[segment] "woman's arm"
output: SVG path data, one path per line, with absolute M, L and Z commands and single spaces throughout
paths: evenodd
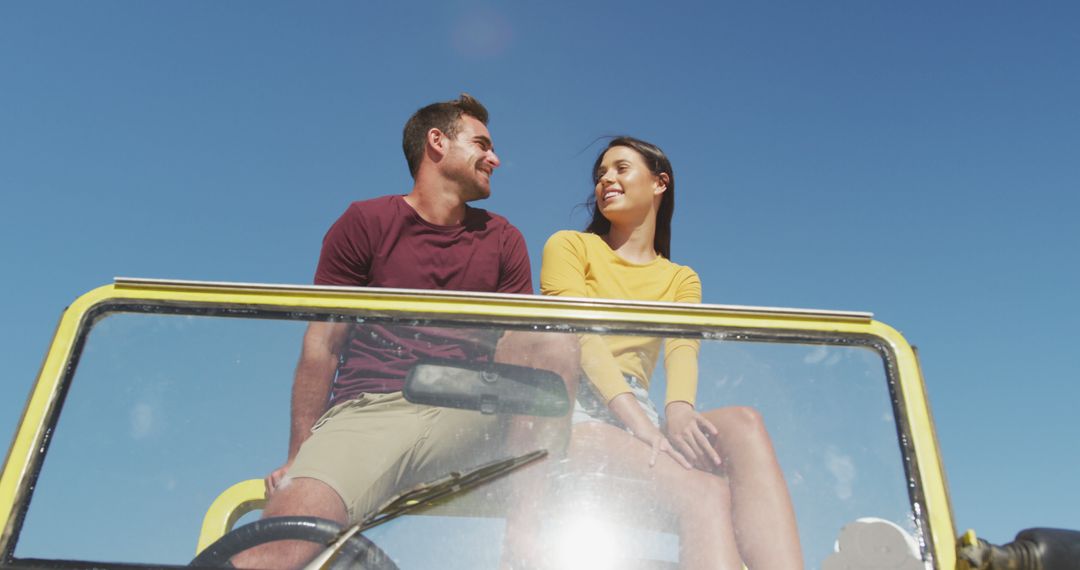
M 717 436 L 717 429 L 695 409 L 699 369 L 698 364 L 700 341 L 695 339 L 675 338 L 666 340 L 664 361 L 667 378 L 667 388 L 665 412 L 666 421 L 665 430 L 676 448 L 684 454 L 698 467 L 719 466 L 721 461 L 709 438 Z M 701 284 L 697 274 L 685 267 L 684 275 L 676 293 L 676 302 L 701 303 Z
M 541 273 L 541 291 L 544 295 L 578 297 L 589 297 L 586 285 L 586 268 L 588 260 L 584 242 L 576 232 L 559 231 L 550 238 L 544 246 Z M 623 377 L 617 362 L 604 338 L 595 334 L 580 334 L 582 369 L 590 382 L 607 402 L 619 394 L 630 392 L 630 388 Z
M 630 389 L 610 348 L 599 334 L 581 334 L 582 368 L 588 380 L 602 396 L 614 415 L 639 439 L 650 445 L 654 451 L 649 465 L 654 465 L 658 453 L 666 453 L 686 468 L 692 468 L 691 464 L 674 448 L 660 429 L 655 426 L 638 404 Z M 585 244 L 576 232 L 562 231 L 553 235 L 544 246 L 541 273 L 541 292 L 546 295 L 580 297 L 589 297 L 586 285 L 588 257 Z

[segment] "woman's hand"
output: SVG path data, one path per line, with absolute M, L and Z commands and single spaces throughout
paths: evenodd
M 650 467 L 655 466 L 656 461 L 660 453 L 664 453 L 668 455 L 680 465 L 687 469 L 693 469 L 693 465 L 687 460 L 685 456 L 675 449 L 661 431 L 650 423 L 651 430 L 645 434 L 634 432 L 635 437 L 650 445 L 652 450 L 649 463 Z
M 695 410 L 690 403 L 682 401 L 676 401 L 668 404 L 665 411 L 667 420 L 666 430 L 676 449 L 681 452 L 696 466 L 700 468 L 712 468 L 719 467 L 722 461 L 711 442 L 711 438 L 718 434 L 717 428 L 703 416 Z
M 692 469 L 693 465 L 678 451 L 672 445 L 664 434 L 647 416 L 631 393 L 623 393 L 614 397 L 608 404 L 614 414 L 631 432 L 635 437 L 649 445 L 652 450 L 649 463 L 650 467 L 654 466 L 658 457 L 662 453 L 669 455 L 673 460 L 687 469 Z

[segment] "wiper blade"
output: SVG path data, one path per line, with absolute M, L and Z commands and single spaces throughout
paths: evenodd
M 462 473 L 454 472 L 430 482 L 421 484 L 388 500 L 377 512 L 366 518 L 360 526 L 361 531 L 380 525 L 404 514 L 431 504 L 438 500 L 452 496 L 471 489 L 489 481 L 503 476 L 525 465 L 546 457 L 548 453 L 545 448 L 521 455 L 491 462 Z
M 461 473 L 453 472 L 429 482 L 420 484 L 391 498 L 374 513 L 359 523 L 344 530 L 327 549 L 305 566 L 304 570 L 324 570 L 335 556 L 353 536 L 405 514 L 429 506 L 435 502 L 467 491 L 492 480 L 502 477 L 519 468 L 546 457 L 549 452 L 545 449 L 540 449 L 525 454 L 491 462 Z

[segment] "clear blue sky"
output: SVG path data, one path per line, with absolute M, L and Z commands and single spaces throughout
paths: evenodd
M 510 218 L 525 234 L 538 272 L 540 247 L 552 231 L 580 227 L 596 137 L 626 132 L 659 143 L 674 160 L 678 193 L 672 257 L 702 274 L 706 302 L 871 310 L 920 347 L 960 530 L 971 527 L 994 541 L 1007 541 L 1021 528 L 1038 525 L 1080 528 L 1079 373 L 1074 360 L 1080 279 L 1076 250 L 1080 242 L 1080 7 L 1064 2 L 577 3 L 413 2 L 100 2 L 0 3 L 0 291 L 8 306 L 0 347 L 6 370 L 0 389 L 0 434 L 11 434 L 61 309 L 78 295 L 119 275 L 193 279 L 309 283 L 323 232 L 352 200 L 408 191 L 411 182 L 399 147 L 402 123 L 418 106 L 469 91 L 488 105 L 501 166 L 493 180 L 494 196 L 483 205 Z

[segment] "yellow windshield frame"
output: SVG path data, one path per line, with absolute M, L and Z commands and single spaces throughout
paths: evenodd
M 64 311 L 6 458 L 0 482 L 0 553 L 11 554 L 12 540 L 36 473 L 51 423 L 65 392 L 67 372 L 80 340 L 91 325 L 95 314 L 114 306 L 142 303 L 192 308 L 235 308 L 254 311 L 354 311 L 378 315 L 421 315 L 433 318 L 498 321 L 512 323 L 632 324 L 637 328 L 669 329 L 677 327 L 737 329 L 769 334 L 856 335 L 872 337 L 889 352 L 901 424 L 908 432 L 909 444 L 904 448 L 909 475 L 913 475 L 916 521 L 923 529 L 924 548 L 937 568 L 955 568 L 955 530 L 931 414 L 915 352 L 899 332 L 866 313 L 735 306 L 668 304 L 596 300 L 581 300 L 532 296 L 332 287 L 121 279 L 83 294 Z

